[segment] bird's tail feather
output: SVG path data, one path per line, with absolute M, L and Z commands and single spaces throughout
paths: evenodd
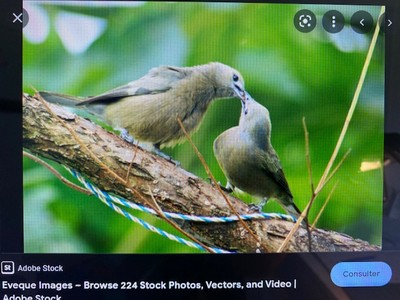
M 301 213 L 301 212 L 298 208 L 294 203 L 290 203 L 292 204 L 286 205 L 284 206 L 284 210 L 285 209 L 287 213 L 291 215 L 297 219 L 300 217 Z M 306 216 L 301 224 L 305 224 L 308 223 Z
M 67 107 L 72 107 L 78 109 L 82 109 L 90 113 L 91 114 L 101 118 L 105 109 L 106 105 L 102 103 L 98 104 L 91 104 L 89 105 L 77 106 L 85 100 L 85 98 L 81 98 L 77 97 L 54 93 L 48 92 L 39 92 L 39 95 L 45 100 L 50 103 L 57 104 Z
M 55 104 L 59 104 L 63 106 L 72 107 L 76 106 L 77 104 L 83 100 L 79 98 L 61 94 L 46 92 L 39 92 L 40 96 L 45 100 L 48 102 Z

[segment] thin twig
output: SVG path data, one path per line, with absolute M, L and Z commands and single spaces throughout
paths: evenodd
M 309 138 L 309 134 L 305 118 L 304 115 L 302 121 L 303 125 L 305 141 L 305 153 L 306 161 L 309 177 L 311 192 L 312 196 L 313 195 L 315 194 L 314 185 L 312 174 L 312 169 L 310 153 Z M 310 205 L 305 212 L 305 220 L 307 233 L 308 237 L 309 247 L 309 252 L 313 251 L 312 250 L 312 239 L 311 232 L 309 226 L 309 215 L 311 207 L 311 205 Z M 293 229 L 296 230 L 298 229 Z
M 327 178 L 323 186 L 322 187 L 326 186 L 327 183 L 330 182 L 330 181 L 337 172 L 347 158 L 350 153 L 351 153 L 351 149 L 348 149 L 346 153 L 345 153 L 343 157 L 339 162 L 338 164 L 330 174 Z
M 308 219 L 309 211 L 310 213 L 311 204 L 315 198 L 315 194 L 313 181 L 312 176 L 312 169 L 310 156 L 309 145 L 309 134 L 304 116 L 302 120 L 305 138 L 305 154 L 307 167 L 308 171 L 311 190 L 312 199 L 310 200 L 308 204 L 299 217 L 289 233 L 286 237 L 284 241 L 280 246 L 277 251 L 279 253 L 283 251 L 288 243 L 300 226 L 305 219 L 307 228 L 306 226 L 309 243 L 309 250 L 311 253 L 311 233 L 309 228 Z
M 44 167 L 46 168 L 58 178 L 58 179 L 69 187 L 73 189 L 78 190 L 77 191 L 87 195 L 92 195 L 92 192 L 75 184 L 67 179 L 62 175 L 54 168 L 43 160 L 25 151 L 23 151 L 23 156 L 27 157 L 36 162 L 40 164 Z
M 214 185 L 223 197 L 231 210 L 238 218 L 239 221 L 242 225 L 258 243 L 262 246 L 260 240 L 248 226 L 243 220 L 238 213 L 229 199 L 228 199 L 213 175 L 210 169 L 202 155 L 193 142 L 190 136 L 187 132 L 180 118 L 176 118 L 184 134 L 198 157 L 204 168 L 207 174 L 212 181 Z
M 317 223 L 322 214 L 331 198 L 338 184 L 338 182 L 336 182 L 329 194 L 320 210 L 317 215 L 312 225 L 311 226 L 311 230 L 314 230 L 315 226 Z
M 335 168 L 330 174 L 328 178 L 326 179 L 322 188 L 326 186 L 326 184 L 330 181 L 340 168 L 344 162 L 351 151 L 351 149 L 348 149 L 348 150 Z M 319 194 L 320 193 L 314 193 L 311 198 L 308 205 L 307 204 L 306 216 L 308 216 L 312 206 L 316 199 Z
M 289 242 L 296 232 L 300 226 L 301 224 L 308 214 L 311 206 L 317 195 L 313 194 L 311 199 L 298 218 L 296 222 L 289 233 L 288 234 L 285 239 L 280 246 L 277 251 L 277 253 L 281 253 L 285 249 Z M 308 228 L 307 227 L 307 232 L 310 239 L 310 233 Z M 309 238 L 309 243 L 311 243 L 311 241 Z M 307 226 L 308 227 L 308 223 Z
M 305 154 L 307 166 L 307 168 L 309 176 L 311 191 L 313 195 L 315 191 L 314 189 L 314 185 L 312 175 L 312 170 L 309 147 L 309 134 L 306 123 L 305 117 L 303 117 L 302 122 L 303 122 L 303 126 L 305 138 L 305 150 L 306 154 Z
M 135 160 L 138 149 L 138 142 L 137 140 L 136 146 L 134 150 L 133 158 L 132 159 L 128 168 L 126 176 L 126 184 L 128 184 L 129 177 L 131 169 L 133 165 L 134 161 Z
M 155 207 L 157 207 L 158 212 L 162 215 L 163 218 L 167 218 L 159 205 L 154 197 L 152 190 L 151 192 L 151 188 L 150 186 L 146 186 L 148 187 L 148 191 Z

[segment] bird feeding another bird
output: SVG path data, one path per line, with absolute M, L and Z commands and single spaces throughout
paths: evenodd
M 230 128 L 218 136 L 214 142 L 214 153 L 219 164 L 227 179 L 227 189 L 233 190 L 237 188 L 261 200 L 258 206 L 260 211 L 268 199 L 272 198 L 277 200 L 287 213 L 297 218 L 301 213 L 293 201 L 293 197 L 287 181 L 283 172 L 279 158 L 270 141 L 271 133 L 271 124 L 269 112 L 266 108 L 257 102 L 246 92 L 246 97 L 241 99 L 242 105 L 241 115 L 238 126 Z
M 99 116 L 115 128 L 122 128 L 132 137 L 138 141 L 152 144 L 157 153 L 163 146 L 170 147 L 184 141 L 185 136 L 177 120 L 179 118 L 188 133 L 192 133 L 197 130 L 209 105 L 214 99 L 232 97 L 245 98 L 244 79 L 238 71 L 224 64 L 216 62 L 206 64 L 190 67 L 161 66 L 152 69 L 144 76 L 123 86 L 116 88 L 94 97 L 80 98 L 48 92 L 40 92 L 41 96 L 48 102 L 69 106 L 82 107 L 91 113 Z

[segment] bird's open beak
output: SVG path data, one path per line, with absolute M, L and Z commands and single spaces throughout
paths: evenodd
M 234 84 L 233 87 L 233 89 L 237 96 L 240 98 L 243 110 L 244 110 L 245 114 L 247 114 L 247 109 L 246 105 L 247 93 L 242 87 L 237 84 Z
M 245 101 L 246 96 L 246 92 L 245 91 L 243 88 L 236 84 L 234 84 L 234 88 L 233 88 L 235 92 L 241 100 L 241 101 Z

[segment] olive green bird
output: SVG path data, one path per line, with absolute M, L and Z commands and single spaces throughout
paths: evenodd
M 245 99 L 242 99 L 242 108 L 239 125 L 229 129 L 218 136 L 214 142 L 214 151 L 216 158 L 228 181 L 227 187 L 228 191 L 237 188 L 247 193 L 260 199 L 262 201 L 257 205 L 260 211 L 268 199 L 272 198 L 277 200 L 287 213 L 297 218 L 301 213 L 294 203 L 292 194 L 284 174 L 282 168 L 279 158 L 270 141 L 271 133 L 271 124 L 269 112 L 265 107 L 258 103 L 246 93 Z
M 39 92 L 46 101 L 67 106 L 83 107 L 90 112 L 99 116 L 112 126 L 119 129 L 125 129 L 129 135 L 140 142 L 151 143 L 156 150 L 165 146 L 170 147 L 184 140 L 185 136 L 181 129 L 177 120 L 179 117 L 188 133 L 193 133 L 199 126 L 212 100 L 219 98 L 235 97 L 240 98 L 245 97 L 244 80 L 238 71 L 224 64 L 217 62 L 207 64 L 190 67 L 160 66 L 152 69 L 144 76 L 123 86 L 116 88 L 94 97 L 80 98 L 46 92 Z

